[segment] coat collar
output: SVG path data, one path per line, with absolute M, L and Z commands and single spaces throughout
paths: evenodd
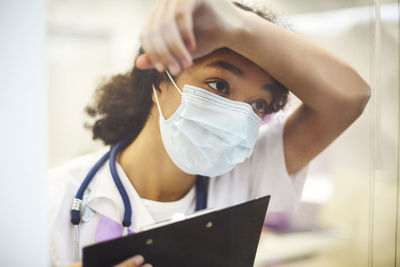
M 88 187 L 88 192 L 89 194 L 87 204 L 90 208 L 103 215 L 121 224 L 124 212 L 124 207 L 122 199 L 112 177 L 109 166 L 109 161 L 108 159 L 98 171 Z M 132 211 L 132 224 L 130 229 L 137 233 L 142 225 L 155 224 L 154 220 L 122 168 L 117 161 L 116 165 L 118 174 L 130 200 Z

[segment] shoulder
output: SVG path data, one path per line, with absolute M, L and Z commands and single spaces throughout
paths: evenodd
M 61 185 L 65 185 L 65 183 L 75 184 L 80 184 L 86 174 L 102 155 L 108 151 L 108 148 L 104 147 L 95 152 L 89 153 L 78 157 L 64 164 L 54 168 L 50 169 L 47 173 L 48 187 L 52 189 Z
M 62 266 L 72 262 L 69 243 L 71 242 L 72 230 L 70 223 L 70 211 L 73 198 L 86 175 L 90 169 L 95 163 L 109 148 L 103 148 L 95 152 L 80 156 L 62 165 L 52 169 L 47 172 L 47 190 L 49 223 L 50 241 L 50 257 L 52 266 Z
M 276 143 L 283 138 L 283 133 L 285 122 L 286 124 L 287 117 L 282 115 L 276 115 L 278 116 L 271 119 L 271 120 L 261 126 L 259 130 L 259 134 L 257 140 L 254 150 L 255 153 L 259 149 L 263 148 L 263 145 L 267 145 L 267 143 Z M 254 158 L 254 154 L 253 152 L 253 156 Z

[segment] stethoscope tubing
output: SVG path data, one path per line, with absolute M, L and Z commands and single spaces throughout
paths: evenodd
M 117 172 L 116 165 L 116 157 L 118 153 L 119 150 L 129 142 L 123 141 L 116 144 L 116 145 L 111 148 L 109 165 L 110 167 L 111 174 L 115 184 L 120 194 L 124 204 L 124 215 L 123 219 L 122 224 L 125 228 L 124 235 L 127 235 L 127 229 L 131 224 L 132 209 L 128 195 L 121 181 Z
M 102 156 L 90 170 L 80 186 L 73 200 L 71 211 L 71 223 L 73 224 L 74 234 L 74 241 L 76 262 L 80 261 L 80 249 L 79 226 L 81 218 L 81 212 L 83 200 L 83 196 L 85 191 L 97 172 L 109 158 L 109 166 L 111 175 L 124 203 L 124 215 L 122 223 L 124 227 L 122 236 L 126 236 L 128 233 L 128 229 L 131 224 L 132 210 L 130 200 L 117 172 L 116 163 L 116 158 L 119 151 L 124 147 L 129 144 L 129 140 L 122 140 L 115 145 L 106 153 Z M 196 206 L 195 210 L 198 211 L 207 208 L 207 189 L 205 183 L 206 177 L 201 176 L 197 176 L 196 181 Z

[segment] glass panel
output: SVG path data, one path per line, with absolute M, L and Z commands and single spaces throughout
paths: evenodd
M 371 86 L 372 90 L 371 100 L 363 114 L 351 127 L 312 162 L 304 190 L 302 203 L 298 211 L 292 214 L 268 214 L 267 224 L 268 228 L 261 241 L 257 259 L 258 266 L 394 266 L 396 258 L 396 227 L 398 211 L 397 204 L 399 116 L 398 51 L 398 7 L 395 1 L 376 1 L 369 4 L 365 1 L 287 1 L 272 1 L 270 7 L 283 13 L 296 32 L 303 34 L 353 66 Z
M 399 140 L 399 100 L 398 29 L 398 7 L 395 3 L 391 4 L 385 4 L 374 1 L 372 30 L 374 34 L 374 44 L 372 48 L 374 52 L 371 82 L 375 88 L 372 100 L 371 129 L 373 140 L 372 148 L 373 158 L 371 167 L 372 171 L 371 175 L 373 183 L 371 195 L 371 214 L 372 218 L 370 236 L 371 247 L 370 254 L 370 263 L 374 266 L 395 266 L 397 241 L 396 237 L 397 233 L 396 229 L 398 210 L 397 200 L 398 192 L 398 168 L 399 156 L 398 152 Z
M 400 259 L 398 244 L 400 226 L 399 217 L 399 121 L 398 2 L 391 0 L 380 1 L 350 0 L 322 1 L 318 0 L 279 0 L 269 1 L 259 0 L 254 3 L 268 6 L 283 17 L 295 31 L 307 37 L 348 63 L 371 85 L 372 93 L 368 106 L 360 118 L 311 163 L 300 207 L 295 213 L 268 213 L 265 230 L 262 235 L 255 266 L 327 266 L 394 266 Z M 48 57 L 50 166 L 54 167 L 75 157 L 100 148 L 102 143 L 91 141 L 91 133 L 82 127 L 86 119 L 83 110 L 90 101 L 94 90 L 102 80 L 114 74 L 129 71 L 138 45 L 138 34 L 155 1 L 116 0 L 112 1 L 67 1 L 49 0 L 48 5 Z M 297 107 L 298 101 L 293 97 L 287 112 Z

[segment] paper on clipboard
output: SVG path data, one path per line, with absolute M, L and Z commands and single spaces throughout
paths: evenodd
M 178 214 L 182 216 L 173 217 L 172 219 L 166 220 L 152 224 L 147 225 L 140 227 L 139 232 L 145 231 L 156 228 L 160 227 L 173 223 L 184 220 L 192 218 L 206 214 L 216 210 L 217 209 L 212 208 L 208 208 L 208 209 L 201 210 L 189 215 L 180 214 Z

